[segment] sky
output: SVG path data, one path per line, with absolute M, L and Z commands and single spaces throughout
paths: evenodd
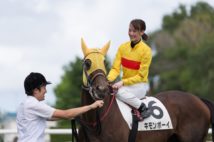
M 112 0 L 30 0 L 0 0 L 0 87 L 0 112 L 7 112 L 5 111 L 15 112 L 18 106 L 26 96 L 24 92 L 23 82 L 26 76 L 31 72 L 41 72 L 52 84 L 47 87 L 47 93 L 45 98 L 45 102 L 51 105 L 54 105 L 56 99 L 53 90 L 60 81 L 64 72 L 63 67 L 67 65 L 77 57 L 83 58 L 80 41 L 83 37 L 88 47 L 101 47 L 110 40 L 111 41 L 111 45 L 107 55 L 108 55 L 112 61 L 119 45 L 124 42 L 129 40 L 128 31 L 129 22 L 133 19 L 138 18 L 143 19 L 146 23 L 147 28 L 145 32 L 150 33 L 162 28 L 161 27 L 163 16 L 170 14 L 176 10 L 180 4 L 184 4 L 189 9 L 191 5 L 195 5 L 199 0 Z M 200 0 L 207 2 L 214 7 L 214 0 Z

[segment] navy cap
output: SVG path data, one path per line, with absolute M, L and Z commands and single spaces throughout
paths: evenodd
M 40 73 L 32 72 L 25 78 L 24 83 L 25 93 L 28 95 L 32 95 L 32 93 L 33 89 L 41 87 L 41 86 L 50 84 L 52 83 L 46 80 L 46 78 Z

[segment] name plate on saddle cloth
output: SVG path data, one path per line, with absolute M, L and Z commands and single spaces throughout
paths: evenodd
M 142 100 L 151 111 L 151 115 L 147 118 L 142 121 L 139 122 L 138 127 L 138 131 L 143 131 L 160 130 L 173 129 L 173 128 L 170 116 L 169 116 L 168 112 L 165 107 L 157 98 L 151 97 L 145 97 L 147 98 Z M 131 108 L 126 104 L 117 99 L 116 99 L 121 112 L 130 129 L 132 128 L 132 119 Z

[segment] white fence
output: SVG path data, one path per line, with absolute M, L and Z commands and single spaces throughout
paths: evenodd
M 72 130 L 70 129 L 46 129 L 45 132 L 45 134 L 72 134 Z M 0 134 L 17 134 L 17 130 L 15 129 L 0 129 Z M 208 132 L 210 135 L 212 133 L 212 129 L 209 129 Z
M 70 129 L 46 129 L 45 132 L 45 134 L 71 134 L 72 132 L 72 130 Z M 17 130 L 15 129 L 0 129 L 0 134 L 17 134 Z
M 70 135 L 72 134 L 72 130 L 70 129 L 46 129 L 45 132 L 46 136 L 47 136 L 45 140 L 46 142 L 50 142 L 50 136 L 51 134 L 64 135 Z M 0 129 L 0 135 L 6 136 L 10 138 L 5 138 L 4 136 L 4 141 L 7 142 L 9 142 L 14 141 L 14 138 L 17 137 L 17 130 L 15 129 Z M 210 134 L 212 133 L 212 129 L 209 129 L 208 132 Z M 16 136 L 12 138 L 13 140 L 11 140 L 11 135 Z M 209 142 L 211 141 L 206 141 Z
M 2 136 L 0 140 L 0 142 L 17 142 L 17 130 L 15 129 L 0 129 L 0 135 Z M 45 134 L 45 142 L 49 142 L 51 141 L 50 136 L 50 135 L 54 134 L 59 135 L 70 135 L 72 134 L 72 130 L 70 129 L 46 129 L 45 132 L 46 136 Z

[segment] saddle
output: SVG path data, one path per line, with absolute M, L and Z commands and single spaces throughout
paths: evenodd
M 143 101 L 148 109 L 149 109 L 150 113 L 149 117 L 143 119 L 140 117 L 139 116 L 140 114 L 138 110 L 130 108 L 130 106 L 124 103 L 118 99 L 116 99 L 118 105 L 122 115 L 124 119 L 127 123 L 130 129 L 132 128 L 133 118 L 134 117 L 139 123 L 138 131 L 147 131 L 160 130 L 173 129 L 171 119 L 168 112 L 166 108 L 157 98 L 153 97 L 146 97 Z

